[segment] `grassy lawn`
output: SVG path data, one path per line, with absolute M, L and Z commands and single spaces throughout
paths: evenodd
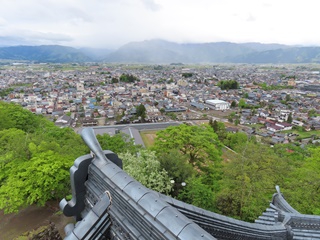
M 285 130 L 287 131 L 282 131 L 282 133 L 294 133 L 299 135 L 298 138 L 305 139 L 305 138 L 309 138 L 313 135 L 320 136 L 320 131 L 307 131 L 309 132 L 305 131 L 289 130 Z
M 156 134 L 158 130 L 147 130 L 145 131 L 140 131 L 140 134 L 142 139 L 144 143 L 146 148 L 147 148 L 151 147 L 154 143 L 154 139 L 155 141 Z
M 302 139 L 311 137 L 313 135 L 320 136 L 320 131 L 314 131 L 304 132 L 300 132 L 296 131 L 297 135 L 298 133 L 300 138 L 301 137 Z
M 10 86 L 14 88 L 19 87 L 30 87 L 33 85 L 30 83 L 21 83 L 12 85 Z
M 231 160 L 236 158 L 237 156 L 237 154 L 225 148 L 223 148 L 222 151 L 222 158 L 224 162 L 230 162 Z
M 253 124 L 249 125 L 245 125 L 252 128 L 255 128 L 257 130 L 261 128 L 265 127 L 264 124 Z

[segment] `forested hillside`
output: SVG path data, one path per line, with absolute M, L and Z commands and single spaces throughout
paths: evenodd
M 251 43 L 214 42 L 208 43 L 188 43 L 182 44 L 156 39 L 139 42 L 131 42 L 122 46 L 116 50 L 86 48 L 78 49 L 70 47 L 55 45 L 29 46 L 22 46 L 0 47 L 0 59 L 19 61 L 30 61 L 52 63 L 73 63 L 98 62 L 121 63 L 147 63 L 151 64 L 170 63 L 197 63 L 195 64 L 204 63 L 277 63 L 319 63 L 320 59 L 320 47 L 303 47 L 275 44 Z
M 245 133 L 227 133 L 223 123 L 214 121 L 207 126 L 193 126 L 181 125 L 177 127 L 170 127 L 157 133 L 157 137 L 152 148 L 156 153 L 163 168 L 167 170 L 169 177 L 175 181 L 172 195 L 179 199 L 203 208 L 236 218 L 248 221 L 253 221 L 267 208 L 277 185 L 281 187 L 284 196 L 292 206 L 302 213 L 311 214 L 320 214 L 320 193 L 318 189 L 320 185 L 320 147 L 311 146 L 304 148 L 290 144 L 280 144 L 271 149 L 268 145 L 258 143 L 255 138 L 248 138 Z M 233 152 L 224 148 L 226 147 L 232 148 Z M 186 186 L 181 186 L 184 181 Z
M 0 48 L 0 59 L 15 60 L 33 61 L 42 62 L 58 63 L 77 62 L 88 62 L 93 60 L 81 51 L 74 48 L 56 45 L 44 45 L 42 46 L 22 46 L 4 47 Z
M 19 106 L 1 102 L 0 105 L 0 188 L 0 208 L 8 212 L 18 211 L 22 207 L 35 203 L 42 205 L 47 201 L 51 199 L 59 199 L 71 193 L 69 183 L 70 175 L 69 170 L 76 158 L 87 153 L 88 149 L 80 137 L 71 129 L 67 128 L 61 129 L 57 127 L 51 122 L 41 116 L 35 115 L 29 111 L 23 109 Z
M 277 184 L 281 187 L 284 196 L 292 206 L 302 213 L 313 214 L 320 214 L 320 195 L 319 191 L 320 183 L 320 147 L 303 148 L 289 144 L 279 144 L 273 148 L 257 142 L 255 138 L 249 138 L 243 133 L 227 133 L 223 123 L 210 121 L 209 125 L 191 126 L 183 124 L 158 131 L 154 145 L 148 150 L 136 145 L 125 135 L 117 134 L 112 137 L 106 134 L 97 137 L 103 149 L 108 149 L 118 154 L 123 160 L 125 171 L 146 186 L 155 190 L 172 196 L 184 201 L 215 212 L 248 221 L 254 221 L 267 207 Z M 70 194 L 70 177 L 69 170 L 75 159 L 89 152 L 79 135 L 69 128 L 59 128 L 41 116 L 35 115 L 17 105 L 0 102 L 0 209 L 4 209 L 6 213 L 16 211 L 25 206 L 33 204 L 44 205 L 48 200 L 55 199 L 59 200 Z M 233 151 L 225 149 L 230 147 Z

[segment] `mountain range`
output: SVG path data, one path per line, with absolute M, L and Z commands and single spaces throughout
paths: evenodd
M 160 40 L 147 40 L 149 41 L 133 42 L 124 45 L 116 50 L 85 48 L 78 49 L 70 47 L 55 45 L 31 46 L 22 46 L 0 47 L 0 59 L 15 60 L 21 60 L 39 62 L 63 63 L 72 62 L 99 62 L 130 63 L 163 64 L 176 63 L 249 63 L 253 64 L 258 63 L 320 63 L 320 47 L 311 47 L 293 46 L 277 44 L 245 43 L 218 42 L 214 43 L 195 43 L 181 44 Z

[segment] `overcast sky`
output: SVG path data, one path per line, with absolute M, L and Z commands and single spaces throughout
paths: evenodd
M 182 43 L 196 43 L 225 41 L 234 42 L 254 42 L 311 45 L 320 46 L 320 0 L 195 0 L 0 0 L 0 46 L 9 45 L 27 45 L 56 44 L 76 47 L 115 48 L 132 41 L 140 41 L 154 39 L 162 39 Z

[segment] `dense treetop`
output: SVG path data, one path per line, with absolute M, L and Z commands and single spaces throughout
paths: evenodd
M 135 83 L 133 82 L 139 81 L 139 79 L 131 74 L 122 74 L 119 79 L 121 82 L 130 83 Z
M 17 105 L 0 102 L 0 184 L 0 208 L 8 212 L 18 211 L 20 207 L 36 203 L 42 205 L 48 200 L 61 198 L 68 194 L 70 190 L 69 182 L 70 176 L 69 170 L 76 158 L 87 153 L 88 149 L 83 142 L 80 136 L 71 129 L 66 128 L 62 129 L 57 127 L 51 122 L 39 115 L 35 115 L 29 111 L 23 109 Z
M 319 214 L 320 210 L 319 203 L 320 194 L 317 190 L 320 174 L 318 170 L 320 147 L 304 148 L 290 144 L 279 144 L 272 148 L 267 145 L 257 142 L 255 138 L 248 138 L 245 133 L 227 133 L 223 123 L 211 120 L 209 126 L 194 126 L 182 125 L 159 131 L 153 147 L 162 165 L 167 171 L 170 177 L 177 181 L 171 194 L 179 199 L 194 205 L 229 216 L 248 221 L 254 221 L 267 207 L 277 184 L 282 187 L 282 191 L 288 202 L 300 212 L 310 214 Z M 181 186 L 182 181 L 186 183 L 185 187 Z M 220 149 L 223 145 L 227 148 Z
M 181 124 L 181 125 L 173 127 L 169 127 L 164 130 L 158 132 L 157 137 L 155 141 L 154 149 L 158 152 L 165 152 L 176 149 L 180 151 L 181 154 L 185 155 L 190 163 L 199 167 L 202 165 L 206 165 L 209 162 L 219 161 L 221 156 L 221 147 L 219 142 L 218 137 L 214 132 L 212 128 L 208 126 L 189 126 L 185 124 Z
M 222 80 L 218 82 L 218 85 L 222 90 L 237 89 L 239 88 L 239 83 L 235 80 Z

